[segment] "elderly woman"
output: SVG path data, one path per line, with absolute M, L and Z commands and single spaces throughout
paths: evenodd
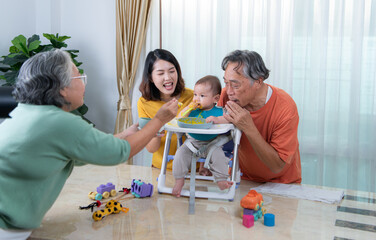
M 0 126 L 0 239 L 26 239 L 30 234 L 32 229 L 39 227 L 43 217 L 55 201 L 75 165 L 91 164 L 102 165 L 115 165 L 124 162 L 142 149 L 157 133 L 162 126 L 176 116 L 178 109 L 178 101 L 173 99 L 162 106 L 153 119 L 139 132 L 136 124 L 115 136 L 101 132 L 85 121 L 70 112 L 83 104 L 86 80 L 86 76 L 80 74 L 67 52 L 60 50 L 55 50 L 38 54 L 26 61 L 21 68 L 15 89 L 13 93 L 18 104 L 11 114 L 11 118 L 5 120 Z

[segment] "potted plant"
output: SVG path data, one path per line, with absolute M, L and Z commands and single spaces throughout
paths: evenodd
M 40 52 L 50 51 L 57 48 L 66 48 L 67 46 L 64 40 L 70 39 L 70 36 L 62 36 L 51 34 L 44 33 L 43 36 L 49 40 L 50 44 L 43 45 L 41 43 L 39 35 L 34 35 L 27 39 L 22 35 L 17 36 L 11 41 L 13 45 L 9 49 L 9 54 L 5 56 L 2 56 L 3 60 L 0 60 L 0 79 L 5 80 L 2 86 L 14 86 L 20 69 L 23 63 L 28 59 L 34 55 Z M 83 116 L 88 110 L 87 106 L 85 104 L 77 109 L 71 112 L 73 113 L 82 116 L 86 121 L 91 122 Z M 72 62 L 78 67 L 83 63 L 77 61 L 76 58 L 79 50 L 64 50 L 71 54 Z M 82 69 L 78 68 L 81 74 L 84 73 Z

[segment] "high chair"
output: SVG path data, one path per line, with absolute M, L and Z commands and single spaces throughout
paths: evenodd
M 235 195 L 236 181 L 238 170 L 238 148 L 241 136 L 241 131 L 232 124 L 215 124 L 209 129 L 182 128 L 177 125 L 176 119 L 175 119 L 165 125 L 164 129 L 166 132 L 166 138 L 160 174 L 158 178 L 158 193 L 167 193 L 172 194 L 172 188 L 165 186 L 166 178 L 166 170 L 172 134 L 177 134 L 179 139 L 181 135 L 186 133 L 209 134 L 224 134 L 230 131 L 233 139 L 234 145 L 233 164 L 231 169 L 230 180 L 234 184 L 227 190 L 219 192 L 195 191 L 195 179 L 206 179 L 209 177 L 199 176 L 196 177 L 196 171 L 191 169 L 190 178 L 190 190 L 182 189 L 181 196 L 185 196 L 189 197 L 189 214 L 194 214 L 195 208 L 195 198 L 206 198 L 223 199 L 232 201 Z M 191 166 L 196 166 L 197 157 L 192 157 L 192 161 Z

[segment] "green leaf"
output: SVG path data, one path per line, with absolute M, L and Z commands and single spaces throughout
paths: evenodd
M 36 40 L 40 40 L 40 39 L 39 35 L 35 34 L 34 34 L 29 38 L 28 39 L 28 44 Z
M 33 51 L 37 49 L 41 43 L 39 36 L 34 34 L 33 36 L 28 39 L 28 47 L 29 51 Z
M 71 58 L 74 59 L 79 56 L 75 54 L 71 54 Z
M 55 48 L 58 48 L 67 47 L 67 44 L 64 43 L 64 41 L 71 38 L 70 36 L 59 36 L 58 32 L 56 35 L 44 33 L 43 36 L 45 36 L 52 44 Z
M 19 50 L 25 54 L 27 56 L 29 56 L 29 53 L 26 42 L 26 38 L 22 35 L 20 35 L 16 37 L 12 40 L 13 45 Z
M 59 36 L 57 40 L 62 42 L 66 40 L 72 38 L 69 36 L 60 36 L 60 38 Z
M 43 33 L 43 36 L 49 40 L 53 39 L 54 38 L 56 37 L 52 34 Z
M 78 55 L 70 52 L 68 51 L 66 51 L 70 53 L 72 59 L 76 58 Z
M 51 39 L 50 41 L 55 48 L 59 48 L 59 49 L 63 47 L 67 47 L 67 44 L 63 43 L 65 42 L 60 42 L 54 39 Z
M 82 115 L 83 115 L 87 113 L 88 111 L 88 107 L 84 104 L 77 109 Z
M 9 52 L 12 53 L 19 53 L 20 52 L 15 46 L 11 46 L 9 49 Z
M 67 52 L 72 53 L 79 53 L 79 50 L 66 50 Z
M 79 62 L 75 59 L 72 59 L 72 60 L 76 67 L 79 67 L 82 63 L 83 62 Z
M 69 36 L 59 36 L 58 32 L 57 34 L 52 38 L 60 42 L 62 42 L 66 40 L 72 38 Z
M 1 62 L 5 65 L 9 65 L 11 67 L 16 66 L 14 65 L 21 64 L 21 65 L 29 58 L 27 57 L 21 53 L 17 53 L 15 54 L 11 54 L 5 57 L 3 61 Z
M 91 121 L 84 117 L 83 115 L 87 113 L 88 109 L 88 108 L 84 103 L 82 106 L 70 112 L 76 115 L 81 116 L 83 120 L 87 121 L 89 123 L 94 125 Z
M 37 40 L 32 42 L 31 42 L 29 46 L 29 51 L 33 51 L 37 49 L 39 46 L 41 42 L 42 41 Z
M 44 46 L 40 45 L 37 51 L 40 52 L 44 52 L 53 50 L 55 48 L 51 45 L 42 45 Z
M 0 67 L 0 71 L 2 72 L 6 72 L 10 70 L 12 68 L 8 67 Z
M 8 84 L 10 84 L 12 86 L 15 84 L 19 71 L 14 71 L 12 72 L 6 72 L 3 76 L 7 83 Z
M 0 60 L 0 64 L 5 65 L 0 67 L 0 72 L 4 74 L 0 75 L 0 79 L 5 80 L 4 86 L 14 86 L 18 76 L 19 70 L 24 62 L 29 58 L 34 55 L 40 52 L 50 51 L 56 48 L 60 48 L 67 47 L 67 45 L 64 41 L 71 38 L 70 36 L 62 36 L 51 34 L 45 33 L 42 35 L 52 43 L 50 44 L 42 45 L 40 39 L 39 35 L 34 34 L 26 40 L 26 37 L 22 35 L 17 36 L 12 40 L 13 46 L 10 46 L 8 55 L 2 56 L 3 60 Z M 79 50 L 66 50 L 71 56 L 72 60 L 77 67 L 83 63 L 78 61 L 74 59 L 78 56 Z M 92 123 L 83 116 L 88 110 L 87 106 L 84 105 L 74 111 L 79 115 L 86 121 Z M 79 68 L 78 69 L 81 74 L 85 71 Z
M 4 56 L 4 58 L 8 57 L 9 58 L 13 58 L 18 56 L 22 56 L 27 57 L 20 52 L 16 52 L 18 53 L 12 53 L 7 56 Z

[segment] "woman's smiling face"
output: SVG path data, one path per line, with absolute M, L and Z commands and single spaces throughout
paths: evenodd
M 178 75 L 175 66 L 171 63 L 167 61 L 159 59 L 154 64 L 152 74 L 152 81 L 157 88 L 160 92 L 161 99 L 164 101 L 167 101 L 171 99 L 171 95 L 174 93 L 176 86 L 178 78 Z

